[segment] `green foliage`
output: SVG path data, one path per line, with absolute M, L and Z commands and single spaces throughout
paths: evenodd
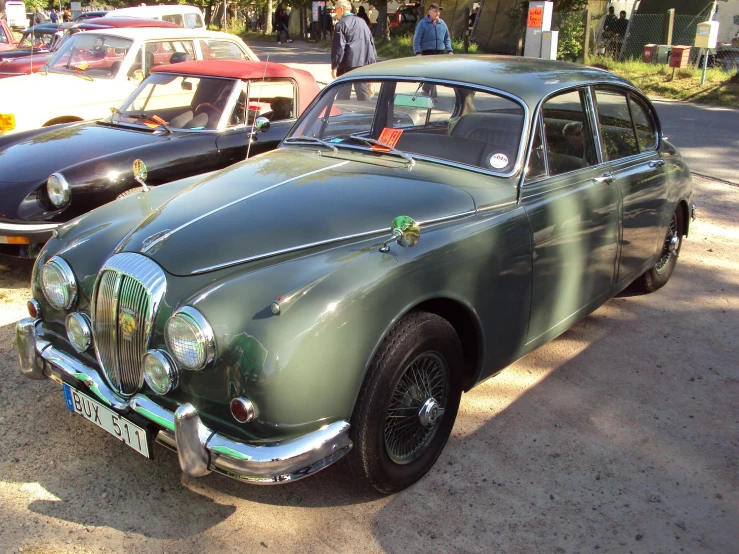
M 708 68 L 706 75 L 706 82 L 702 88 L 700 84 L 702 70 L 698 68 L 689 68 L 676 70 L 673 78 L 673 69 L 664 64 L 646 64 L 638 60 L 616 61 L 611 58 L 598 56 L 590 59 L 590 65 L 610 71 L 627 79 L 649 95 L 706 104 L 734 107 L 739 107 L 739 72 L 726 72 L 719 68 Z
M 571 61 L 580 61 L 583 57 L 583 49 L 585 28 L 582 12 L 559 12 L 559 34 L 557 54 L 557 59 L 561 59 Z

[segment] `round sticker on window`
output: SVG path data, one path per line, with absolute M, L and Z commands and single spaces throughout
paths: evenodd
M 496 169 L 500 169 L 506 167 L 508 164 L 508 158 L 505 154 L 501 153 L 496 153 L 491 156 L 489 162 L 490 166 Z

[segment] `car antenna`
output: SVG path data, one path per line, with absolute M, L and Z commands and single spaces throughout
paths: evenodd
M 249 139 L 247 148 L 246 159 L 248 159 L 250 155 L 250 151 L 251 145 L 255 138 L 254 130 L 257 118 L 257 114 L 256 113 L 252 123 L 251 130 L 248 135 Z M 245 119 L 249 120 L 248 119 L 249 107 L 250 100 L 249 95 L 251 91 L 250 85 L 248 85 L 248 92 L 245 105 Z M 266 77 L 266 72 L 267 66 L 269 62 L 269 55 L 268 53 L 266 63 L 265 61 L 262 83 Z M 256 100 L 259 104 L 261 97 Z

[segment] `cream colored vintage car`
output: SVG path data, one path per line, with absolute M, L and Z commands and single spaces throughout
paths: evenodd
M 4 135 L 61 123 L 103 118 L 109 115 L 111 107 L 119 106 L 133 91 L 153 67 L 193 59 L 236 59 L 257 61 L 258 57 L 237 36 L 212 31 L 171 28 L 121 28 L 77 33 L 47 63 L 43 70 L 37 73 L 0 80 L 0 134 Z

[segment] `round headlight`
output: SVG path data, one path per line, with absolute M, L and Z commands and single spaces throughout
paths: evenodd
M 71 308 L 76 300 L 77 294 L 77 286 L 74 274 L 66 261 L 61 258 L 55 257 L 48 261 L 41 270 L 41 286 L 44 294 L 51 306 L 58 310 Z
M 163 395 L 175 389 L 178 384 L 178 373 L 175 365 L 164 352 L 156 350 L 149 350 L 143 355 L 142 362 L 144 379 L 153 392 L 159 395 Z
M 205 318 L 194 308 L 187 306 L 181 309 L 168 319 L 165 328 L 165 338 L 169 351 L 180 367 L 191 370 L 202 370 L 215 356 L 215 343 L 213 331 Z
M 61 173 L 54 173 L 48 178 L 47 185 L 47 194 L 51 202 L 55 207 L 60 208 L 64 206 L 69 202 L 71 194 L 69 184 Z
M 79 352 L 83 352 L 88 349 L 91 343 L 91 336 L 92 336 L 90 323 L 88 319 L 84 314 L 76 313 L 71 313 L 66 318 L 65 324 L 68 338 L 73 347 Z

